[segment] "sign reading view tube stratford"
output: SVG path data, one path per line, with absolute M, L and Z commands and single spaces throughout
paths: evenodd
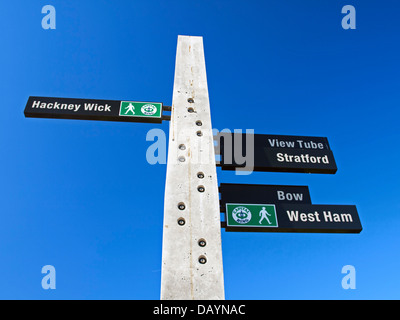
M 42 97 L 31 97 L 29 98 L 24 111 L 25 117 L 44 118 L 73 119 L 86 120 L 116 121 L 129 122 L 137 122 L 158 123 L 162 123 L 162 103 L 129 101 L 109 100 L 86 99 L 66 98 Z
M 269 232 L 291 232 L 314 233 L 360 233 L 362 229 L 356 206 L 352 205 L 315 205 L 309 204 L 287 203 L 272 204 L 268 203 L 262 204 L 226 203 L 226 231 Z
M 221 158 L 219 165 L 224 170 L 234 170 L 237 168 L 242 168 L 246 170 L 280 172 L 328 173 L 332 174 L 336 173 L 337 169 L 336 163 L 328 142 L 327 138 L 323 137 L 290 136 L 278 135 L 253 134 L 249 137 L 241 133 L 232 133 L 220 132 L 217 136 Z M 250 167 L 243 159 L 254 164 Z M 253 143 L 253 146 L 249 146 L 248 143 Z M 247 154 L 243 157 L 243 153 Z

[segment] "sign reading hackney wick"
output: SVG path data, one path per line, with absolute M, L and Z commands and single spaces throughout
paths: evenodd
M 221 211 L 225 212 L 226 220 L 225 231 L 275 232 L 340 233 L 357 233 L 361 232 L 362 228 L 356 207 L 352 205 L 312 205 L 309 191 L 307 186 L 252 185 L 244 184 L 227 184 L 221 183 L 220 187 L 221 197 Z
M 150 102 L 123 101 L 113 100 L 82 99 L 70 98 L 38 97 L 30 96 L 24 111 L 25 117 L 44 118 L 75 119 L 86 120 L 118 121 L 127 122 L 137 122 L 162 123 L 162 103 Z
M 245 168 L 245 164 L 237 162 L 243 157 L 234 156 L 245 152 L 254 151 L 252 161 L 254 165 L 251 169 L 255 171 L 288 172 L 321 173 L 327 173 L 332 174 L 336 173 L 337 169 L 334 157 L 329 145 L 327 138 L 323 137 L 290 136 L 282 135 L 251 134 L 251 139 L 248 139 L 247 134 L 237 133 L 228 133 L 222 132 L 217 135 L 220 145 L 221 160 L 219 164 L 223 170 L 234 170 L 239 167 Z M 248 146 L 249 141 L 254 142 L 254 149 Z M 252 155 L 245 154 L 247 158 Z

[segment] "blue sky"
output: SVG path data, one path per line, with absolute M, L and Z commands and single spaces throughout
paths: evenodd
M 219 182 L 302 185 L 308 185 L 314 204 L 356 204 L 364 230 L 359 234 L 227 233 L 222 229 L 222 242 L 226 299 L 400 299 L 400 262 L 399 137 L 400 72 L 399 19 L 400 6 L 397 1 L 191 1 L 103 1 L 17 0 L 0 2 L 0 92 L 1 106 L 0 129 L 0 299 L 160 299 L 163 204 L 166 165 L 150 165 L 146 160 L 146 150 L 152 143 L 145 140 L 148 130 L 159 128 L 168 133 L 168 123 L 150 124 L 24 118 L 23 111 L 29 95 L 96 99 L 158 101 L 171 106 L 177 35 L 203 35 L 213 126 L 218 129 L 254 129 L 256 133 L 327 136 L 339 169 L 335 175 L 256 172 L 249 176 L 240 176 L 217 169 Z M 52 264 L 56 269 L 57 290 L 42 290 L 41 267 Z M 357 30 L 343 30 L 341 7 L 352 4 L 357 12 Z M 56 30 L 45 30 L 41 28 L 42 6 L 52 4 L 56 10 Z M 344 290 L 341 286 L 343 265 L 353 265 L 356 270 L 356 290 Z

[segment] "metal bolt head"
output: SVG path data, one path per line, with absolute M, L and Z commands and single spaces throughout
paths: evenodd
M 181 226 L 185 225 L 185 220 L 183 218 L 179 218 L 181 219 L 178 219 L 178 224 Z
M 186 100 L 190 103 L 194 103 L 194 99 L 193 98 L 189 98 Z
M 198 120 L 197 122 L 196 120 L 196 125 L 198 126 L 202 126 L 202 121 Z
M 185 204 L 183 203 L 179 203 L 178 206 L 179 211 L 180 210 L 184 210 L 185 208 Z
M 206 245 L 206 241 L 204 239 L 200 239 L 198 242 L 198 245 L 201 247 L 205 247 Z
M 200 256 L 198 260 L 200 264 L 205 264 L 207 261 L 206 257 L 202 256 Z
M 200 186 L 197 188 L 199 192 L 204 192 L 205 190 L 206 189 L 202 186 Z
M 204 177 L 204 173 L 200 172 L 197 174 L 197 176 L 199 179 L 203 179 Z

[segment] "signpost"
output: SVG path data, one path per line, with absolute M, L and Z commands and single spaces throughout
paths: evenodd
M 66 98 L 40 97 L 30 96 L 24 111 L 25 117 L 44 118 L 71 119 L 111 121 L 132 122 L 161 123 L 163 119 L 163 104 L 158 102 L 142 102 L 130 101 L 108 100 L 86 99 Z
M 161 299 L 224 299 L 224 289 L 221 242 L 220 211 L 225 212 L 226 220 L 224 226 L 226 231 L 358 233 L 362 230 L 356 207 L 347 205 L 312 205 L 308 186 L 220 184 L 221 202 L 218 197 L 218 186 L 204 54 L 202 37 L 179 36 L 177 49 L 172 107 L 163 107 L 162 103 L 150 102 L 43 97 L 30 96 L 24 111 L 25 117 L 133 122 L 160 123 L 164 120 L 171 120 L 170 127 L 168 159 L 165 192 L 161 284 Z M 247 167 L 232 155 L 242 155 L 242 150 L 250 150 L 254 165 L 248 168 L 257 171 L 322 173 L 334 174 L 338 169 L 326 137 L 313 137 L 254 134 L 249 141 L 255 141 L 250 149 L 243 134 L 219 133 L 222 170 L 233 170 Z M 172 111 L 171 116 L 162 114 L 165 110 Z
M 202 37 L 193 37 L 179 36 L 176 57 L 171 120 L 170 124 L 167 169 L 165 189 L 162 258 L 161 287 L 161 299 L 225 299 L 224 287 L 219 202 L 217 177 L 210 110 L 205 61 Z
M 329 145 L 327 138 L 323 137 L 290 136 L 278 135 L 254 134 L 254 139 L 248 139 L 254 142 L 254 148 L 249 148 L 246 144 L 245 134 L 220 132 L 217 137 L 220 143 L 221 160 L 219 165 L 224 170 L 234 170 L 239 167 L 245 168 L 244 164 L 238 162 L 234 155 L 241 154 L 242 150 L 254 150 L 253 155 L 254 167 L 250 168 L 255 171 L 284 172 L 317 173 L 323 173 L 334 174 L 337 170 L 336 163 Z M 242 148 L 236 151 L 235 148 Z

